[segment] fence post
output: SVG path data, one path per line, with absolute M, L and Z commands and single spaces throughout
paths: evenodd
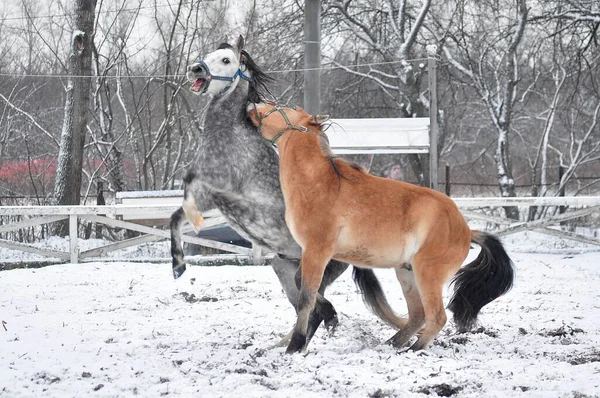
M 430 170 L 430 188 L 438 190 L 438 152 L 437 147 L 438 135 L 437 112 L 437 81 L 436 76 L 437 70 L 436 59 L 437 45 L 427 45 L 428 57 L 428 81 L 430 96 L 430 105 L 429 109 L 430 125 L 430 146 L 429 150 Z
M 97 198 L 96 203 L 98 206 L 102 206 L 106 205 L 104 195 L 103 181 L 99 180 L 97 182 Z M 101 238 L 102 234 L 102 224 L 100 223 L 96 223 L 96 228 L 95 230 L 96 238 Z
M 564 186 L 560 187 L 561 182 L 564 175 L 565 169 L 561 164 L 559 167 L 559 191 L 558 196 L 563 197 L 565 196 L 565 188 Z M 565 213 L 566 209 L 566 207 L 564 206 L 560 206 L 559 209 L 559 213 L 561 214 Z
M 78 228 L 77 223 L 78 219 L 76 214 L 69 214 L 69 221 L 70 253 L 70 262 L 74 264 L 78 263 L 79 248 L 78 247 Z
M 320 112 L 321 70 L 321 51 L 320 47 L 321 43 L 321 0 L 307 0 L 305 2 L 304 51 L 304 107 L 308 113 L 317 114 Z
M 445 192 L 447 196 L 450 196 L 451 192 L 450 183 L 450 167 L 446 162 L 445 171 Z

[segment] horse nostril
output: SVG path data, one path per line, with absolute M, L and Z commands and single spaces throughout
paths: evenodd
M 196 64 L 188 67 L 188 70 L 194 73 L 197 73 L 202 72 L 203 69 L 201 65 L 197 64 Z

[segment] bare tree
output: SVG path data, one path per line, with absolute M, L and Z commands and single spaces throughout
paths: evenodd
M 89 106 L 91 83 L 92 45 L 96 0 L 75 0 L 75 22 L 70 43 L 70 50 L 68 63 L 70 76 L 67 85 L 63 124 L 61 134 L 54 195 L 55 203 L 60 205 L 79 204 L 82 178 L 83 158 L 83 153 L 89 117 Z
M 522 42 L 527 21 L 528 10 L 526 0 L 515 0 L 515 16 L 511 17 L 503 14 L 503 7 L 499 7 L 493 2 L 480 2 L 475 5 L 462 0 L 456 4 L 461 10 L 460 16 L 462 20 L 455 26 L 459 27 L 449 34 L 449 39 L 443 48 L 445 57 L 464 81 L 473 86 L 484 103 L 497 133 L 497 141 L 495 156 L 498 183 L 501 195 L 507 197 L 516 196 L 510 147 L 514 106 L 517 99 L 517 87 L 519 80 L 519 47 Z M 515 219 L 519 217 L 518 207 L 504 207 L 507 217 Z M 463 29 L 470 23 L 474 25 L 471 29 Z M 499 24 L 495 29 L 490 29 L 490 24 Z M 508 2 L 507 6 L 513 2 Z

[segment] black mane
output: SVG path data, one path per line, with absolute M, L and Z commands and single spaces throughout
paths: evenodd
M 248 94 L 250 102 L 259 103 L 264 101 L 267 95 L 274 97 L 267 86 L 275 81 L 275 79 L 261 70 L 248 53 L 244 50 L 242 50 L 242 56 L 245 60 L 246 67 L 251 71 L 252 75 L 252 80 L 251 80 Z

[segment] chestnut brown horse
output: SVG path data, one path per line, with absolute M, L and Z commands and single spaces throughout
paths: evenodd
M 510 289 L 514 278 L 513 264 L 498 239 L 488 233 L 470 230 L 455 203 L 447 196 L 434 190 L 371 175 L 358 166 L 334 157 L 321 127 L 329 116 L 307 114 L 302 109 L 262 103 L 248 105 L 249 116 L 265 138 L 278 147 L 280 158 L 280 179 L 286 206 L 285 218 L 292 235 L 303 249 L 300 271 L 300 293 L 297 322 L 286 353 L 298 352 L 306 346 L 307 318 L 314 305 L 316 294 L 327 262 L 332 258 L 366 268 L 394 268 L 408 306 L 408 321 L 388 342 L 399 348 L 405 347 L 417 332 L 421 331 L 417 340 L 410 348 L 416 350 L 425 349 L 445 325 L 447 318 L 443 302 L 442 289 L 446 282 L 453 277 L 454 293 L 449 305 L 459 330 L 464 331 L 472 327 L 481 308 Z M 482 247 L 477 259 L 460 269 L 467 256 L 472 241 Z

